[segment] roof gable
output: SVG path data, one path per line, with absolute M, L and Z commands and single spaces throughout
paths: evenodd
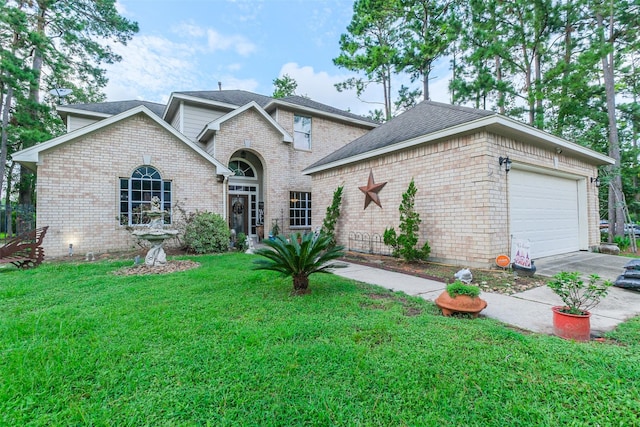
M 141 105 L 124 112 L 107 118 L 69 133 L 60 136 L 20 151 L 13 154 L 12 159 L 30 168 L 34 169 L 40 159 L 41 153 L 54 149 L 58 146 L 72 141 L 116 123 L 139 114 L 145 115 L 165 130 L 173 135 L 217 168 L 216 169 L 216 174 L 221 175 L 232 175 L 233 172 L 197 145 L 164 121 L 144 105 Z
M 258 113 L 272 126 L 275 128 L 278 133 L 282 134 L 283 142 L 293 142 L 292 136 L 263 109 L 254 100 L 245 105 L 230 112 L 209 123 L 205 127 L 196 138 L 198 141 L 205 142 L 211 135 L 220 130 L 222 124 L 227 121 L 251 109 L 255 110 Z

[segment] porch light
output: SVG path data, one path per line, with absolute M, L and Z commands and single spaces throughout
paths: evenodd
M 599 177 L 591 177 L 590 179 L 591 183 L 595 185 L 596 187 L 600 187 L 601 182 L 600 181 Z
M 69 243 L 68 250 L 69 250 L 68 254 L 70 257 L 73 256 L 73 243 Z
M 503 156 L 499 157 L 499 164 L 501 167 L 504 163 L 505 167 L 505 172 L 507 173 L 511 170 L 511 166 L 512 162 L 507 155 L 507 157 L 501 157 Z

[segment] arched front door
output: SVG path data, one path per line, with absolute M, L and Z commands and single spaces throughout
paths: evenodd
M 260 226 L 262 223 L 262 216 L 260 213 L 260 187 L 261 179 L 260 174 L 262 167 L 260 160 L 253 153 L 242 150 L 233 155 L 228 165 L 235 174 L 229 178 L 228 193 L 227 216 L 230 228 L 237 234 L 242 233 L 248 236 L 255 236 L 259 235 Z

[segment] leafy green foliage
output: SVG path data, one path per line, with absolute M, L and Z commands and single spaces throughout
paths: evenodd
M 600 300 L 606 296 L 612 283 L 608 281 L 601 282 L 599 276 L 594 274 L 589 276 L 589 281 L 585 282 L 580 276 L 580 272 L 560 272 L 554 276 L 547 284 L 562 300 L 566 308 L 566 312 L 570 314 L 583 314 L 599 304 Z
M 247 240 L 246 242 L 247 237 L 245 233 L 238 233 L 236 239 L 235 247 L 238 251 L 243 252 L 244 252 L 248 249 Z
M 2 120 L 2 141 L 0 149 L 0 176 L 5 177 L 5 159 L 14 151 L 32 146 L 63 132 L 64 128 L 59 117 L 53 113 L 52 104 L 61 101 L 48 93 L 51 89 L 68 88 L 73 91 L 66 99 L 67 103 L 103 101 L 105 96 L 100 91 L 108 84 L 102 64 L 120 61 L 121 57 L 112 50 L 114 43 L 126 44 L 138 30 L 138 25 L 121 16 L 117 10 L 115 1 L 67 0 L 23 2 L 0 2 L 0 86 L 3 96 L 0 105 Z M 17 187 L 21 204 L 32 204 L 35 192 L 35 181 L 33 174 L 20 170 L 20 182 Z M 14 178 L 9 174 L 8 179 Z
M 189 251 L 200 254 L 226 252 L 229 246 L 230 232 L 227 223 L 219 214 L 208 212 L 200 212 L 191 217 L 185 227 L 184 242 L 185 246 Z
M 446 289 L 448 294 L 453 298 L 459 295 L 466 295 L 473 298 L 480 296 L 480 291 L 479 287 L 474 285 L 466 284 L 458 280 L 452 283 L 447 285 Z
M 418 191 L 412 178 L 407 190 L 402 197 L 402 201 L 399 208 L 400 214 L 400 223 L 399 225 L 400 233 L 396 233 L 395 229 L 385 229 L 383 236 L 383 240 L 385 244 L 392 247 L 394 256 L 399 256 L 408 261 L 413 261 L 423 259 L 427 259 L 430 253 L 430 246 L 426 241 L 420 250 L 417 248 L 419 227 L 421 220 L 418 212 L 415 211 L 415 196 Z
M 329 269 L 342 267 L 345 265 L 329 262 L 345 255 L 342 246 L 331 245 L 331 237 L 322 233 L 317 237 L 312 233 L 308 233 L 302 236 L 300 244 L 295 234 L 290 235 L 289 239 L 279 236 L 272 240 L 263 241 L 269 248 L 257 249 L 255 253 L 267 259 L 259 259 L 255 261 L 255 269 L 276 271 L 293 279 L 294 293 L 306 293 L 309 285 L 309 276 L 314 273 L 329 273 Z
M 331 238 L 330 244 L 333 246 L 337 245 L 335 233 L 337 222 L 339 218 L 340 214 L 340 207 L 342 199 L 343 187 L 344 186 L 340 186 L 334 191 L 331 205 L 327 207 L 325 216 L 322 227 L 322 232 Z
M 384 244 L 392 248 L 392 255 L 398 258 L 400 249 L 398 241 L 398 237 L 395 228 L 385 228 L 383 235 L 383 240 Z
M 621 251 L 626 251 L 631 245 L 631 240 L 629 236 L 616 236 L 613 238 L 613 242 L 619 247 Z M 602 240 L 606 240 L 606 238 Z
M 387 120 L 392 117 L 391 84 L 392 73 L 398 52 L 399 34 L 397 28 L 398 14 L 395 1 L 383 0 L 356 0 L 353 7 L 354 13 L 352 20 L 347 27 L 347 32 L 341 35 L 339 43 L 341 52 L 339 56 L 333 59 L 334 65 L 352 71 L 365 73 L 366 79 L 355 77 L 334 85 L 338 91 L 354 89 L 359 99 L 369 85 L 379 85 L 383 88 L 384 100 L 384 113 Z
M 287 74 L 283 74 L 282 78 L 277 78 L 273 80 L 274 90 L 272 97 L 275 98 L 282 98 L 294 95 L 298 85 L 297 81 Z

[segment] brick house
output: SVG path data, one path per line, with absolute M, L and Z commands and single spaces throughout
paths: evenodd
M 312 226 L 312 177 L 302 174 L 302 170 L 374 128 L 378 125 L 365 118 L 298 96 L 277 99 L 248 92 L 232 91 L 174 92 L 166 105 L 137 101 L 128 101 L 59 106 L 58 111 L 67 126 L 66 134 L 14 154 L 12 159 L 37 172 L 37 226 L 50 226 L 43 244 L 46 254 L 53 257 L 67 255 L 70 243 L 76 254 L 130 249 L 136 242 L 127 229 L 145 222 L 143 211 L 149 208 L 152 196 L 158 196 L 164 209 L 171 213 L 164 220 L 169 225 L 178 221 L 181 212 L 212 211 L 224 216 L 233 230 L 257 237 L 265 233 L 277 222 L 282 232 L 311 230 Z
M 427 239 L 431 247 L 431 259 L 471 267 L 493 266 L 497 256 L 503 254 L 514 256 L 516 242 L 526 242 L 532 258 L 589 249 L 600 244 L 597 177 L 598 166 L 614 164 L 614 159 L 492 112 L 425 101 L 417 106 L 369 132 L 308 167 L 304 172 L 312 177 L 314 199 L 313 224 L 321 224 L 325 207 L 331 203 L 333 191 L 340 185 L 344 186 L 340 218 L 338 224 L 338 242 L 351 249 L 375 252 L 385 248 L 380 244 L 385 228 L 399 226 L 399 204 L 413 178 L 418 190 L 415 207 L 422 220 L 420 247 Z M 359 188 L 367 186 L 371 173 L 375 183 L 387 183 L 377 194 L 381 207 L 372 202 L 364 209 L 365 195 Z

